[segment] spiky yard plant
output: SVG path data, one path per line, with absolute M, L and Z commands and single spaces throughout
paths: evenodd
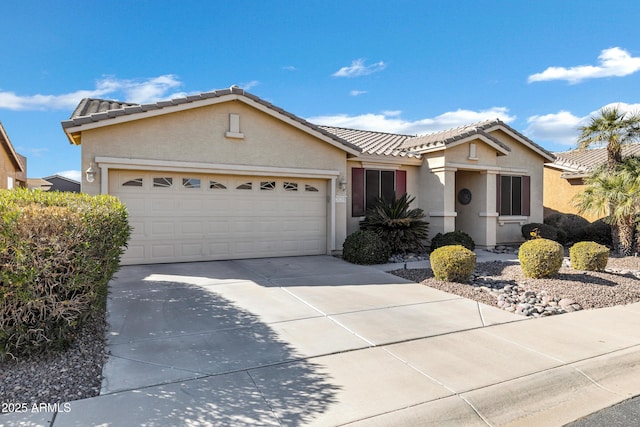
M 422 252 L 425 248 L 423 243 L 428 237 L 429 223 L 423 220 L 425 215 L 422 209 L 409 207 L 415 198 L 405 194 L 399 198 L 393 197 L 393 201 L 386 201 L 379 198 L 375 206 L 368 211 L 364 219 L 360 224 L 361 229 L 373 231 L 383 239 L 389 246 L 392 253 Z

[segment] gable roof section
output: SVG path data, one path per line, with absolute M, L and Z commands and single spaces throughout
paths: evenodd
M 549 161 L 553 161 L 554 157 L 553 154 L 543 148 L 522 134 L 498 119 L 493 119 L 438 132 L 415 137 L 405 142 L 402 146 L 403 149 L 419 152 L 427 152 L 440 150 L 466 142 L 475 139 L 480 139 L 495 149 L 504 156 L 512 150 L 509 146 L 490 134 L 496 130 L 500 130 L 506 133 L 530 149 Z
M 0 145 L 2 145 L 12 161 L 13 161 L 14 165 L 19 172 L 26 172 L 26 167 L 24 163 L 21 158 L 23 157 L 18 154 L 15 150 L 1 122 L 0 123 Z
M 591 149 L 578 149 L 565 152 L 554 153 L 557 159 L 552 163 L 545 164 L 547 166 L 561 170 L 563 171 L 562 178 L 580 178 L 586 176 L 594 169 L 606 163 L 607 159 L 607 151 L 606 147 Z M 621 147 L 623 157 L 640 156 L 640 144 L 626 144 Z
M 291 113 L 237 87 L 233 86 L 228 89 L 213 91 L 170 100 L 147 104 L 137 104 L 106 100 L 86 98 L 82 100 L 69 119 L 62 122 L 62 126 L 71 143 L 77 145 L 81 144 L 81 131 L 139 119 L 215 104 L 232 100 L 239 100 L 292 125 L 354 155 L 360 154 L 361 150 L 356 146 L 333 134 Z
M 408 151 L 401 148 L 404 143 L 415 136 L 362 130 L 351 129 L 328 126 L 318 126 L 321 128 L 341 138 L 358 147 L 366 154 L 394 156 L 411 157 L 420 157 Z

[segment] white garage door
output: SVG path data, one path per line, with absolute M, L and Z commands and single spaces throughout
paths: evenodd
M 272 177 L 188 174 L 161 172 L 110 170 L 109 184 L 110 193 L 120 198 L 127 206 L 133 231 L 129 246 L 122 260 L 123 264 L 156 263 L 323 254 L 327 253 L 327 215 L 326 180 Z

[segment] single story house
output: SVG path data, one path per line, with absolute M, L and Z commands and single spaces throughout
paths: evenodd
M 345 237 L 359 228 L 359 223 L 377 197 L 408 193 L 416 198 L 414 204 L 425 211 L 431 234 L 459 230 L 469 233 L 480 248 L 522 241 L 520 227 L 526 223 L 543 221 L 543 165 L 553 160 L 553 155 L 498 119 L 422 136 L 402 135 L 315 125 L 235 86 L 228 89 L 144 105 L 84 98 L 62 126 L 71 143 L 82 146 L 82 191 L 92 194 L 113 194 L 127 205 L 134 230 L 122 263 L 134 264 L 316 254 L 330 254 L 341 249 Z
M 27 187 L 27 159 L 16 152 L 12 144 L 2 123 L 0 123 L 0 189 L 12 189 L 18 187 Z
M 580 214 L 571 201 L 575 196 L 586 188 L 584 178 L 588 177 L 594 169 L 605 164 L 607 160 L 607 151 L 605 147 L 590 149 L 577 149 L 565 152 L 554 153 L 556 160 L 545 164 L 544 173 L 544 218 L 554 213 Z M 627 144 L 622 146 L 622 157 L 640 156 L 640 144 Z M 590 221 L 598 220 L 599 216 L 589 213 L 585 213 L 580 215 Z

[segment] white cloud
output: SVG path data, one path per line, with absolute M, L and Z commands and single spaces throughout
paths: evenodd
M 527 118 L 528 126 L 524 133 L 534 141 L 546 141 L 560 144 L 565 146 L 574 147 L 576 146 L 577 139 L 580 133 L 579 128 L 588 124 L 591 117 L 598 115 L 601 109 L 616 106 L 623 112 L 635 112 L 640 111 L 640 104 L 614 103 L 610 103 L 582 117 L 577 116 L 570 112 L 563 110 L 557 113 L 553 113 L 542 115 L 535 115 Z
M 53 175 L 58 175 L 81 182 L 82 175 L 81 171 L 77 170 L 68 170 L 66 171 L 58 172 Z
M 550 67 L 542 72 L 531 75 L 528 79 L 529 83 L 542 81 L 559 80 L 565 80 L 572 84 L 578 83 L 585 79 L 609 77 L 620 77 L 635 73 L 640 70 L 640 57 L 633 57 L 625 50 L 618 47 L 611 48 L 602 50 L 598 58 L 599 65 L 595 66 L 591 65 L 581 65 L 568 68 L 562 67 Z
M 54 95 L 45 95 L 41 94 L 31 95 L 19 95 L 9 91 L 0 91 L 0 109 L 19 110 L 62 110 L 75 108 L 82 98 L 100 98 L 105 97 L 116 98 L 126 102 L 141 103 L 157 102 L 158 100 L 185 96 L 182 92 L 169 92 L 181 86 L 182 82 L 175 76 L 170 74 L 146 79 L 118 79 L 112 76 L 107 76 L 96 81 L 95 88 L 80 90 L 64 94 Z
M 367 93 L 367 91 L 357 90 L 351 90 L 350 92 L 350 96 L 357 96 L 362 95 Z
M 242 83 L 238 86 L 244 90 L 248 90 L 247 91 L 259 85 L 261 83 L 257 80 L 253 80 L 248 82 Z
M 408 134 L 423 134 L 435 132 L 485 120 L 499 118 L 505 122 L 515 121 L 515 116 L 510 116 L 506 107 L 493 107 L 485 110 L 476 111 L 460 109 L 456 111 L 444 113 L 432 118 L 426 118 L 413 121 L 401 119 L 401 111 L 387 111 L 377 114 L 371 113 L 354 116 L 343 114 L 328 116 L 319 116 L 307 118 L 308 121 L 314 124 L 393 133 Z
M 338 77 L 355 77 L 367 75 L 377 72 L 381 71 L 386 68 L 386 64 L 382 61 L 369 65 L 365 65 L 365 59 L 358 59 L 354 60 L 350 66 L 342 67 L 331 76 Z
M 295 66 L 291 65 L 286 66 L 282 67 L 284 69 L 282 70 L 291 71 L 298 71 L 298 70 Z

